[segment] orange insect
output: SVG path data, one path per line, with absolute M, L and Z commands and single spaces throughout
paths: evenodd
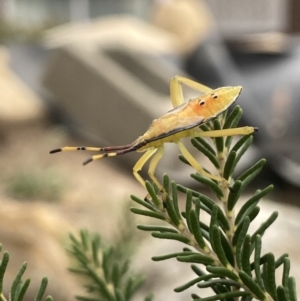
M 175 76 L 170 83 L 170 93 L 172 104 L 174 108 L 159 118 L 154 120 L 147 131 L 130 144 L 126 145 L 110 147 L 65 147 L 49 151 L 53 153 L 64 151 L 83 150 L 102 152 L 101 154 L 94 155 L 83 163 L 84 165 L 92 161 L 107 157 L 117 156 L 136 151 L 145 153 L 133 167 L 133 173 L 136 179 L 145 187 L 145 182 L 139 172 L 148 160 L 151 158 L 148 173 L 151 179 L 161 191 L 165 191 L 155 175 L 157 165 L 164 154 L 164 143 L 176 143 L 182 154 L 194 169 L 202 175 L 214 180 L 224 183 L 228 185 L 226 180 L 218 176 L 206 172 L 184 145 L 181 141 L 181 138 L 190 137 L 219 137 L 239 135 L 249 135 L 257 130 L 253 127 L 245 127 L 206 131 L 202 131 L 199 126 L 215 118 L 226 110 L 233 104 L 240 94 L 242 90 L 242 86 L 232 86 L 224 87 L 213 90 L 208 87 L 189 79 L 179 76 Z M 182 84 L 205 94 L 186 102 L 184 102 Z

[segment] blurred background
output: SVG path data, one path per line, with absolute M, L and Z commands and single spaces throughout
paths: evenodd
M 65 252 L 67 233 L 83 227 L 99 232 L 110 242 L 122 241 L 119 226 L 129 206 L 128 195 L 133 194 L 143 197 L 145 193 L 132 175 L 132 167 L 140 155 L 134 154 L 102 160 L 83 168 L 81 164 L 91 154 L 83 152 L 72 152 L 49 156 L 49 150 L 68 145 L 86 145 L 99 146 L 128 144 L 144 133 L 152 120 L 170 110 L 169 81 L 173 75 L 186 76 L 213 88 L 228 85 L 242 85 L 244 89 L 238 101 L 244 111 L 242 125 L 259 126 L 259 132 L 254 138 L 254 145 L 239 166 L 238 174 L 261 157 L 267 158 L 267 166 L 249 190 L 249 194 L 272 183 L 276 185 L 275 191 L 262 205 L 262 213 L 258 224 L 273 210 L 280 210 L 279 220 L 266 238 L 268 248 L 278 256 L 288 251 L 292 259 L 292 276 L 300 280 L 300 260 L 297 255 L 300 244 L 299 234 L 300 140 L 299 96 L 300 92 L 300 2 L 296 0 L 243 0 L 157 0 L 0 0 L 0 177 L 1 211 L 0 240 L 11 253 L 16 268 L 27 259 L 34 284 L 45 274 L 50 278 L 49 294 L 70 301 L 77 288 L 77 282 L 65 271 L 69 263 Z M 151 264 L 150 256 L 167 253 L 171 245 L 152 240 L 151 254 L 147 247 L 150 238 L 137 234 L 134 228 L 138 221 L 130 214 L 133 242 L 138 237 L 139 241 L 138 254 L 143 254 L 143 265 L 149 266 L 147 290 L 154 291 L 158 300 L 189 298 L 190 290 L 184 295 L 173 294 L 172 289 L 183 282 L 176 275 L 192 277 L 188 269 L 184 272 L 175 265 Z M 176 161 L 179 152 L 177 148 L 169 145 L 157 173 L 160 178 L 164 171 L 181 184 L 195 185 L 189 178 L 191 170 Z M 194 96 L 193 91 L 185 89 L 186 100 Z M 198 157 L 206 167 L 205 158 Z M 280 246 L 275 238 L 280 234 Z M 161 281 L 154 281 L 159 274 Z

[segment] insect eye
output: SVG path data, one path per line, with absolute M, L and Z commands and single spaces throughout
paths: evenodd
M 211 96 L 213 99 L 217 99 L 218 97 L 219 96 L 215 94 L 213 93 L 212 92 Z
M 200 107 L 201 106 L 204 106 L 206 102 L 203 100 L 199 102 Z

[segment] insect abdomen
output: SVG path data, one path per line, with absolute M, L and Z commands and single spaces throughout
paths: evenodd
M 137 151 L 145 151 L 152 148 L 156 148 L 160 147 L 165 143 L 173 143 L 178 141 L 182 138 L 188 137 L 192 136 L 192 131 L 195 129 L 189 129 L 187 130 L 181 131 L 171 135 L 166 134 L 166 136 L 165 137 L 161 137 L 158 139 L 153 138 L 144 146 L 138 149 L 140 150 Z

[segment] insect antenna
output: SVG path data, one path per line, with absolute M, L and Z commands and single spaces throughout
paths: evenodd
M 84 146 L 74 147 L 66 147 L 55 149 L 50 151 L 50 154 L 67 151 L 91 151 L 102 152 L 100 151 L 107 152 L 121 150 L 130 149 L 128 148 L 132 147 L 132 144 L 128 144 L 126 145 L 118 146 L 100 147 L 88 147 Z
M 139 148 L 135 145 L 131 145 L 130 147 L 119 150 L 115 152 L 105 152 L 101 154 L 97 155 L 95 155 L 91 157 L 85 161 L 84 160 L 83 165 L 85 165 L 93 161 L 101 159 L 107 157 L 112 157 L 122 155 L 131 152 L 135 151 Z

